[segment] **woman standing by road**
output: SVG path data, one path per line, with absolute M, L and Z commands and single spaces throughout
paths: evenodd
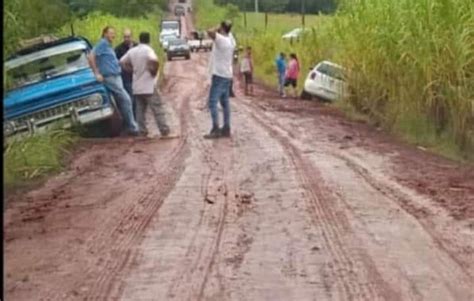
M 291 53 L 290 56 L 290 60 L 288 64 L 288 67 L 286 72 L 285 87 L 287 87 L 291 85 L 293 88 L 293 94 L 294 98 L 297 98 L 297 83 L 299 75 L 300 69 L 300 67 L 298 59 L 295 53 Z

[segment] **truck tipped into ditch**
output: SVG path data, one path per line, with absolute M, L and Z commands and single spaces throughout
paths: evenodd
M 86 57 L 92 48 L 90 43 L 83 37 L 70 37 L 60 39 L 37 40 L 8 58 L 4 63 L 6 79 L 6 91 L 4 95 L 4 119 L 3 128 L 5 137 L 19 136 L 36 133 L 57 125 L 66 128 L 76 125 L 87 125 L 105 121 L 113 132 L 121 129 L 116 127 L 119 114 L 112 96 L 103 84 L 97 81 Z

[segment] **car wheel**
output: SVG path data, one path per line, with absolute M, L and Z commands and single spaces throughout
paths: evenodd
M 172 57 L 170 56 L 167 57 L 168 61 L 172 61 Z
M 300 99 L 307 100 L 312 100 L 312 98 L 313 98 L 311 94 L 310 94 L 305 90 L 303 90 L 300 97 L 302 98 Z
M 122 130 L 123 120 L 121 116 L 117 107 L 115 107 L 115 110 L 113 115 L 107 120 L 106 119 L 107 124 L 106 125 L 107 129 L 107 133 L 109 137 L 116 137 L 120 135 Z
M 186 58 L 186 60 L 190 60 L 190 55 L 187 55 Z

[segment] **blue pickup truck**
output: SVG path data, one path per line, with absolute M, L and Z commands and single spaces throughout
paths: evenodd
M 74 125 L 85 125 L 103 121 L 107 122 L 117 118 L 118 111 L 112 97 L 103 84 L 97 81 L 88 63 L 87 55 L 91 50 L 91 44 L 85 39 L 81 37 L 68 37 L 30 46 L 19 51 L 5 61 L 4 66 L 6 78 L 6 92 L 4 96 L 4 137 L 7 137 L 39 132 L 55 124 L 59 124 L 63 127 L 70 127 Z M 117 122 L 110 122 L 110 126 L 116 126 Z

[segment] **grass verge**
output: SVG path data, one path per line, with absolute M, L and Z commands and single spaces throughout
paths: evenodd
M 74 131 L 54 129 L 37 135 L 25 137 L 22 139 L 12 139 L 4 149 L 3 157 L 4 163 L 4 189 L 9 190 L 28 185 L 32 181 L 58 171 L 64 166 L 64 159 L 71 149 L 71 148 L 77 140 L 77 135 Z

